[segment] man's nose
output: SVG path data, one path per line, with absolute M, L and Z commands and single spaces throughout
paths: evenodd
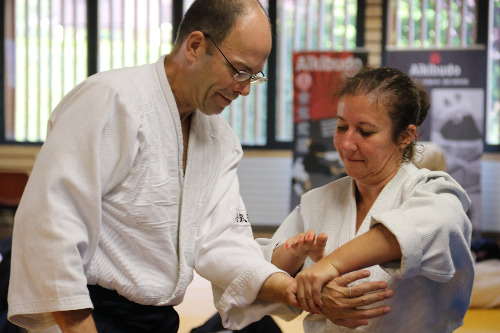
M 250 92 L 250 80 L 245 80 L 247 81 L 237 82 L 234 88 L 234 91 L 238 92 L 240 95 L 244 96 L 248 96 Z

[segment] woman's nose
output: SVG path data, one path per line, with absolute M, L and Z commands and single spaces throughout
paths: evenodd
M 356 150 L 357 146 L 356 147 L 355 134 L 352 130 L 347 130 L 342 139 L 341 146 L 343 150 Z

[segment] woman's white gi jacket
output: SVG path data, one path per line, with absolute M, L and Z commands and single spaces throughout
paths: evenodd
M 451 332 L 463 324 L 463 318 L 469 306 L 474 275 L 473 260 L 470 249 L 472 226 L 466 214 L 471 202 L 462 187 L 445 172 L 435 172 L 424 169 L 418 169 L 411 163 L 404 163 L 394 178 L 384 187 L 359 228 L 356 232 L 356 210 L 355 185 L 352 177 L 346 177 L 309 192 L 302 196 L 300 205 L 284 221 L 271 240 L 259 239 L 269 260 L 276 245 L 297 234 L 312 229 L 317 233 L 326 232 L 329 238 L 326 247 L 326 254 L 331 252 L 379 223 L 383 224 L 397 237 L 402 253 L 402 260 L 369 267 L 370 277 L 359 282 L 372 281 L 387 281 L 389 289 L 394 291 L 394 297 L 368 307 L 386 304 L 391 307 L 391 312 L 385 316 L 368 320 L 368 326 L 359 327 L 356 331 L 377 332 Z M 306 333 L 327 332 L 350 332 L 347 328 L 337 326 L 319 315 L 310 315 L 303 321 Z M 307 258 L 304 268 L 310 267 L 314 262 Z

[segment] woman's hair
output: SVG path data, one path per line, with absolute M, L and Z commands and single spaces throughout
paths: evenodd
M 264 11 L 264 9 L 258 0 L 195 0 L 185 14 L 179 27 L 174 45 L 174 48 L 182 44 L 192 31 L 200 31 L 211 36 L 217 43 L 221 43 L 231 31 L 238 19 L 248 13 L 251 8 L 258 6 Z
M 392 121 L 392 137 L 394 142 L 397 143 L 399 135 L 405 131 L 409 125 L 413 124 L 418 127 L 423 123 L 427 115 L 430 106 L 428 95 L 421 87 L 414 83 L 410 77 L 400 70 L 389 67 L 384 67 L 380 68 L 363 70 L 354 76 L 347 79 L 343 87 L 340 92 L 340 98 L 344 95 L 364 95 L 372 99 L 374 103 L 381 104 L 385 107 Z M 410 161 L 415 152 L 415 142 L 412 141 L 405 149 L 403 153 L 403 160 Z

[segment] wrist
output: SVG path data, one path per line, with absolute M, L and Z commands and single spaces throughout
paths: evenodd
M 340 268 L 340 263 L 337 261 L 333 259 L 328 263 L 331 265 L 331 268 L 335 277 L 338 277 L 342 275 L 343 274 Z
M 320 261 L 315 264 L 316 265 L 320 266 L 324 272 L 327 272 L 331 279 L 341 276 L 343 273 L 341 268 L 342 266 L 340 262 L 334 257 L 331 255 L 324 258 Z
M 91 309 L 79 309 L 81 310 L 76 310 L 53 312 L 52 314 L 56 322 L 60 328 L 62 332 L 97 332 L 91 313 Z
M 289 288 L 292 283 L 294 283 L 294 279 L 289 275 L 285 273 L 279 272 L 271 275 L 265 280 L 257 296 L 257 298 L 262 300 L 290 305 L 289 292 Z

